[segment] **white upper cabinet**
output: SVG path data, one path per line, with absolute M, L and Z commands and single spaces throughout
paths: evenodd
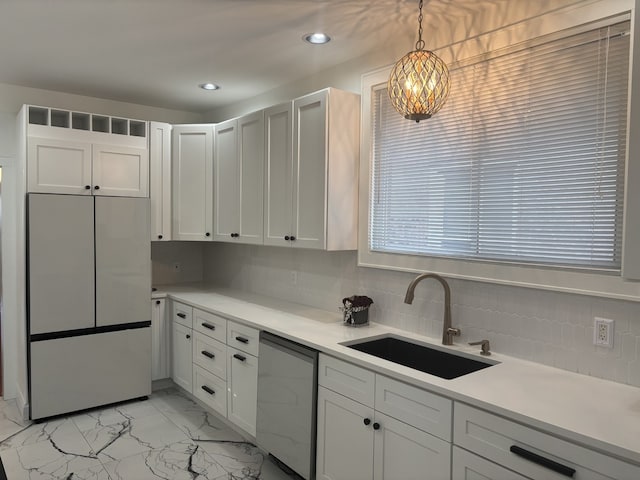
M 265 181 L 264 212 L 264 241 L 266 245 L 289 246 L 289 241 L 284 238 L 291 236 L 292 202 L 292 105 L 292 101 L 269 108 L 264 111 L 265 125 Z
M 264 167 L 264 113 L 260 111 L 242 117 L 217 124 L 214 130 L 214 241 L 233 241 L 241 243 L 263 244 L 263 189 Z
M 29 192 L 105 196 L 149 197 L 149 159 L 146 132 L 146 122 L 84 113 L 50 109 L 43 107 L 25 106 L 27 123 L 27 186 Z
M 266 133 L 267 183 L 265 193 L 265 245 L 291 245 L 295 247 L 331 250 L 351 250 L 357 248 L 357 198 L 359 139 L 359 121 L 360 103 L 358 95 L 330 88 L 294 100 L 292 114 L 287 118 L 286 105 L 266 110 Z M 288 137 L 291 133 L 286 124 L 292 116 L 293 135 L 290 143 Z M 292 153 L 289 160 L 286 148 L 292 144 Z M 290 197 L 290 208 L 284 205 Z
M 148 197 L 149 183 L 149 170 L 148 150 L 114 145 L 93 145 L 92 152 L 92 170 L 94 195 L 107 196 L 142 197 Z
M 208 241 L 212 240 L 213 217 L 212 213 L 213 201 L 213 125 L 179 125 L 172 128 L 172 190 L 173 194 L 172 229 L 172 239 L 177 240 Z
M 171 124 L 157 122 L 149 122 L 150 186 L 151 214 L 151 241 L 167 241 L 172 239 L 171 232 L 171 156 Z

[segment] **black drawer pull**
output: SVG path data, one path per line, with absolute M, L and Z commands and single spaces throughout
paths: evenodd
M 244 337 L 236 336 L 235 339 L 240 342 L 246 344 L 248 344 L 249 341 L 250 340 Z
M 183 319 L 187 318 L 186 317 L 186 314 L 184 313 L 177 313 L 177 316 Z
M 213 395 L 215 394 L 215 392 L 214 390 L 210 388 L 205 385 L 204 385 L 200 387 L 202 388 L 201 389 L 208 393 L 208 394 Z
M 203 355 L 211 359 L 215 358 L 215 355 L 205 350 L 201 351 L 202 354 Z
M 155 304 L 156 302 L 156 305 L 160 305 L 161 301 L 160 303 L 160 300 L 156 300 Z
M 576 470 L 567 466 L 541 456 L 515 445 L 511 445 L 510 451 L 518 456 L 542 466 L 565 476 L 573 478 L 576 472 Z
M 379 430 L 381 426 L 380 425 L 378 422 L 374 422 L 373 425 L 373 429 L 375 430 Z
M 363 421 L 364 425 L 367 426 L 371 424 L 371 420 L 369 418 L 365 418 Z
M 205 322 L 204 321 L 201 325 L 205 328 L 206 328 L 210 330 L 215 330 L 215 325 L 210 324 Z
M 233 357 L 243 362 L 246 360 L 246 357 L 242 355 L 238 354 L 234 354 Z

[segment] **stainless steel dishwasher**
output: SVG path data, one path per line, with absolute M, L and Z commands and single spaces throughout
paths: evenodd
M 317 371 L 318 355 L 317 351 L 275 335 L 262 331 L 260 335 L 258 377 L 258 393 L 256 439 L 259 446 L 297 474 L 307 480 L 315 480 L 317 389 Z

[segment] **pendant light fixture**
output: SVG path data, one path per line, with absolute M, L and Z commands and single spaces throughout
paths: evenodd
M 422 38 L 423 0 L 419 0 L 418 37 L 414 50 L 402 57 L 395 65 L 390 74 L 387 86 L 389 95 L 394 108 L 407 119 L 418 122 L 429 118 L 440 110 L 448 98 L 449 92 L 449 72 L 445 63 L 434 53 L 424 49 L 425 43 Z

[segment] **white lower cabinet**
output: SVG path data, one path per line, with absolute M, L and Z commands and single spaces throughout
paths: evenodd
M 455 402 L 454 425 L 454 444 L 529 479 L 540 480 L 557 480 L 571 478 L 578 480 L 603 480 L 607 479 L 628 480 L 636 480 L 640 478 L 640 467 L 611 457 L 521 424 L 459 402 Z M 456 470 L 461 474 L 452 478 L 475 478 L 464 471 Z M 518 478 L 514 473 L 509 478 Z M 489 475 L 485 478 L 496 478 Z
M 219 414 L 223 416 L 254 437 L 256 433 L 258 356 L 259 330 L 173 300 L 171 307 L 171 315 L 173 327 L 172 344 L 172 378 L 175 383 L 199 399 Z
M 454 445 L 452 459 L 452 479 L 457 480 L 527 480 L 527 478 L 500 466 Z
M 174 320 L 172 334 L 172 378 L 175 383 L 190 393 L 192 393 L 193 374 L 192 353 L 192 329 L 175 321 Z
M 325 480 L 347 480 L 358 479 L 391 480 L 446 479 L 450 478 L 451 460 L 451 400 L 442 397 L 324 355 L 320 355 L 319 368 L 317 443 L 317 478 Z M 369 390 L 372 394 L 362 395 Z
M 257 393 L 258 361 L 258 357 L 229 346 L 227 360 L 228 369 L 227 388 L 227 413 L 228 419 L 255 437 L 256 431 Z
M 152 306 L 151 330 L 152 334 L 152 359 L 151 363 L 152 371 L 152 380 L 158 380 L 171 377 L 169 369 L 170 363 L 170 352 L 169 343 L 170 333 L 168 330 L 165 307 L 165 299 L 152 299 Z
M 227 413 L 227 402 L 226 381 L 212 374 L 205 369 L 197 365 L 194 365 L 193 380 L 194 384 L 193 394 L 218 413 L 226 417 Z
M 317 479 L 330 480 L 371 480 L 373 476 L 374 434 L 372 425 L 374 413 L 373 409 L 321 386 L 318 389 L 317 430 L 317 451 L 316 474 Z

